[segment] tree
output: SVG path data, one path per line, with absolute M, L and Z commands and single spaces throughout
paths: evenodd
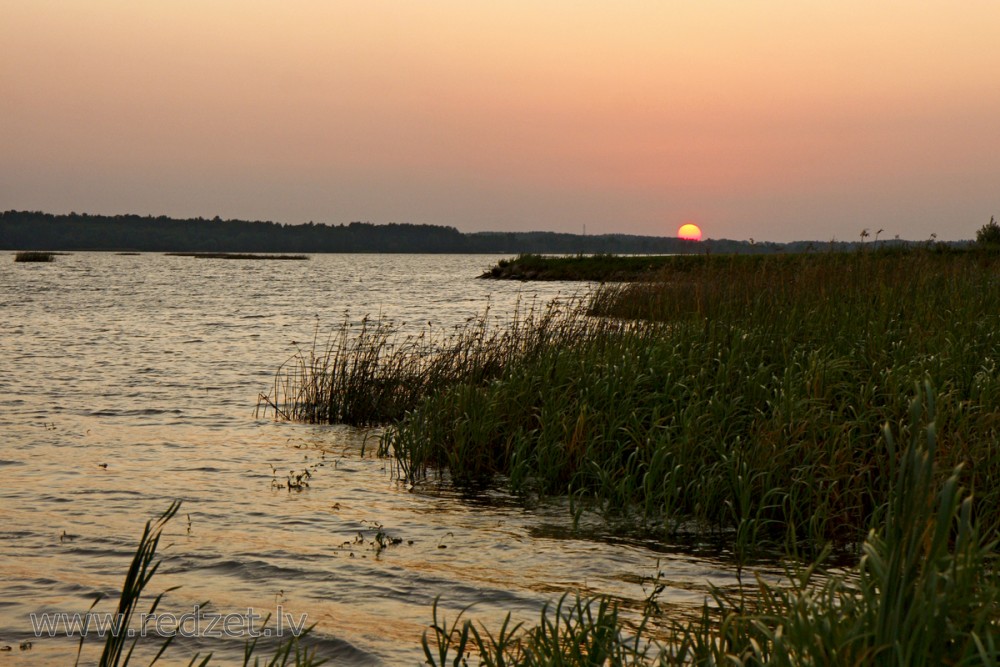
M 993 216 L 991 216 L 990 222 L 982 227 L 976 234 L 976 244 L 983 246 L 1000 246 L 1000 225 L 995 220 Z

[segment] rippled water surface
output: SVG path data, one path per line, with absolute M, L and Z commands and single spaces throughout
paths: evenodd
M 510 313 L 518 300 L 572 294 L 580 285 L 499 283 L 474 279 L 496 256 L 318 255 L 307 261 L 232 261 L 144 254 L 76 253 L 47 264 L 16 264 L 8 254 L 0 256 L 0 573 L 0 645 L 0 664 L 73 664 L 78 639 L 34 636 L 30 614 L 87 611 L 98 593 L 115 600 L 145 521 L 164 511 L 174 498 L 184 502 L 161 541 L 162 567 L 149 589 L 153 594 L 175 585 L 158 610 L 180 616 L 206 600 L 219 613 L 288 613 L 297 622 L 305 613 L 321 653 L 335 664 L 418 664 L 422 655 L 419 644 L 436 596 L 450 617 L 472 603 L 475 618 L 499 619 L 509 610 L 519 619 L 531 621 L 543 604 L 568 591 L 610 593 L 631 604 L 644 598 L 643 578 L 662 571 L 669 586 L 662 599 L 681 609 L 702 603 L 707 580 L 724 584 L 729 576 L 717 561 L 641 540 L 613 538 L 599 523 L 574 533 L 565 507 L 557 502 L 530 507 L 496 492 L 470 498 L 439 482 L 411 490 L 393 480 L 389 463 L 374 456 L 373 434 L 347 428 L 278 423 L 253 417 L 258 393 L 267 390 L 277 366 L 318 332 L 321 338 L 345 319 L 380 313 L 409 327 L 451 327 L 491 305 L 493 313 Z M 177 639 L 162 664 L 185 664 L 194 653 L 212 651 L 226 665 L 242 657 L 244 638 Z M 289 475 L 310 470 L 309 488 L 299 492 L 279 488 Z M 86 642 L 83 663 L 92 662 L 100 640 Z

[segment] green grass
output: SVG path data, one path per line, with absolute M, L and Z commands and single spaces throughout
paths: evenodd
M 647 317 L 647 322 L 607 328 L 608 318 L 586 320 L 563 339 L 507 366 L 489 382 L 462 382 L 435 388 L 384 433 L 381 451 L 396 458 L 411 482 L 445 467 L 460 482 L 500 477 L 517 492 L 563 495 L 592 502 L 669 534 L 681 529 L 714 533 L 741 551 L 764 547 L 817 550 L 830 541 L 846 548 L 861 542 L 870 519 L 887 492 L 891 462 L 879 442 L 883 426 L 905 424 L 912 387 L 929 379 L 939 390 L 939 413 L 946 437 L 938 453 L 942 469 L 968 462 L 963 481 L 977 489 L 977 512 L 1000 518 L 1000 409 L 997 362 L 1000 357 L 1000 293 L 995 255 L 921 251 L 701 259 L 657 283 L 604 287 L 593 297 L 592 312 L 617 318 Z
M 891 428 L 882 433 L 883 447 L 895 455 L 889 490 L 862 545 L 860 559 L 849 568 L 824 569 L 822 557 L 813 564 L 790 563 L 786 580 L 777 583 L 760 580 L 729 596 L 715 589 L 699 620 L 661 624 L 650 604 L 640 618 L 627 621 L 608 598 L 563 598 L 556 607 L 545 607 L 536 626 L 510 625 L 510 617 L 497 629 L 458 619 L 449 626 L 433 608 L 433 623 L 424 638 L 425 654 L 430 665 L 718 665 L 994 665 L 1000 658 L 997 621 L 1000 616 L 1000 582 L 996 570 L 996 531 L 984 531 L 973 515 L 974 496 L 960 485 L 961 471 L 956 469 L 940 481 L 934 463 L 939 445 L 934 394 L 928 385 L 909 402 L 911 443 L 898 448 Z

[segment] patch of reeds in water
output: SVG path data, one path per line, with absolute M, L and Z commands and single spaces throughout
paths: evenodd
M 168 256 L 191 257 L 206 259 L 259 260 L 307 260 L 310 258 L 306 255 L 285 255 L 237 253 L 213 252 L 171 252 L 164 255 Z
M 509 321 L 491 320 L 490 309 L 451 330 L 435 331 L 430 325 L 417 334 L 402 334 L 399 326 L 385 319 L 365 317 L 356 325 L 347 318 L 324 346 L 314 339 L 312 346 L 298 351 L 278 369 L 271 391 L 259 397 L 256 415 L 266 417 L 269 413 L 280 419 L 319 423 L 341 423 L 353 425 L 378 425 L 396 421 L 440 390 L 456 386 L 480 386 L 498 377 L 508 369 L 551 348 L 594 336 L 596 328 L 609 329 L 608 323 L 588 323 L 581 302 L 553 303 L 544 308 L 518 308 Z
M 258 407 L 283 419 L 358 424 L 389 423 L 380 440 L 380 453 L 395 458 L 401 475 L 413 483 L 446 468 L 454 480 L 471 483 L 500 476 L 515 492 L 569 496 L 575 513 L 590 504 L 664 536 L 691 531 L 713 535 L 742 560 L 761 550 L 820 551 L 829 541 L 850 552 L 861 544 L 870 520 L 887 495 L 893 463 L 879 443 L 884 424 L 904 428 L 912 387 L 929 379 L 939 390 L 938 412 L 945 436 L 936 453 L 941 471 L 964 463 L 962 482 L 980 491 L 974 500 L 976 515 L 1000 525 L 1000 286 L 997 254 L 914 250 L 775 256 L 685 257 L 658 282 L 602 287 L 590 301 L 590 318 L 577 309 L 518 318 L 510 329 L 488 326 L 485 318 L 448 337 L 425 335 L 399 339 L 389 324 L 367 321 L 358 329 L 345 325 L 326 349 L 303 350 L 284 366 Z
M 30 251 L 23 251 L 15 253 L 14 262 L 50 262 L 54 261 L 55 253 L 50 252 Z
M 964 463 L 962 481 L 979 492 L 973 503 L 979 516 L 1000 525 L 1000 366 L 1000 287 L 995 256 L 914 251 L 771 257 L 701 258 L 664 282 L 604 287 L 592 300 L 591 313 L 643 319 L 634 326 L 607 330 L 575 340 L 570 336 L 510 365 L 490 383 L 458 383 L 438 389 L 384 432 L 381 452 L 393 455 L 413 483 L 432 471 L 447 468 L 454 480 L 475 480 L 500 474 L 515 491 L 569 496 L 577 509 L 589 502 L 667 535 L 690 530 L 714 534 L 740 557 L 761 549 L 818 550 L 831 541 L 850 551 L 857 548 L 875 511 L 886 498 L 893 463 L 879 441 L 884 424 L 905 425 L 911 388 L 929 378 L 939 389 L 938 413 L 945 435 L 935 454 L 943 471 Z
M 522 280 L 621 281 L 648 278 L 664 267 L 676 263 L 677 258 L 673 256 L 635 256 L 602 254 L 567 256 L 547 256 L 535 254 L 523 254 L 511 259 L 500 259 L 496 265 L 479 276 L 483 279 Z

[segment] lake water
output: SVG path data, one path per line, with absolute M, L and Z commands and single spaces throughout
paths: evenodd
M 393 479 L 390 463 L 373 456 L 378 434 L 344 427 L 293 424 L 253 418 L 259 392 L 267 391 L 277 366 L 318 332 L 321 339 L 345 320 L 381 313 L 407 328 L 453 326 L 491 306 L 493 314 L 509 313 L 520 299 L 546 300 L 581 290 L 581 284 L 496 282 L 475 280 L 498 256 L 320 255 L 301 262 L 212 260 L 149 254 L 75 253 L 46 264 L 15 263 L 7 253 L 0 255 L 0 391 L 0 645 L 0 665 L 73 664 L 78 638 L 35 636 L 31 614 L 87 612 L 98 593 L 115 600 L 145 523 L 180 498 L 184 506 L 168 525 L 159 549 L 163 562 L 147 593 L 180 586 L 166 595 L 157 611 L 181 619 L 207 599 L 207 613 L 266 615 L 280 609 L 283 618 L 315 624 L 312 644 L 335 665 L 420 664 L 420 643 L 436 597 L 449 618 L 471 604 L 470 616 L 493 623 L 508 613 L 531 622 L 544 604 L 567 592 L 611 594 L 635 610 L 652 588 L 646 579 L 662 570 L 667 588 L 659 600 L 680 613 L 700 607 L 709 581 L 722 586 L 733 582 L 731 569 L 709 554 L 616 535 L 593 517 L 575 532 L 562 502 L 527 505 L 498 491 L 469 497 L 438 481 L 410 489 Z M 219 664 L 240 663 L 245 637 L 213 637 L 202 625 L 201 637 L 177 638 L 160 664 L 185 664 L 197 652 L 214 652 Z M 289 475 L 308 469 L 312 478 L 302 492 L 279 488 Z M 83 664 L 94 662 L 102 642 L 94 637 L 85 644 Z M 158 638 L 139 643 L 147 664 Z M 397 543 L 378 549 L 378 533 Z

